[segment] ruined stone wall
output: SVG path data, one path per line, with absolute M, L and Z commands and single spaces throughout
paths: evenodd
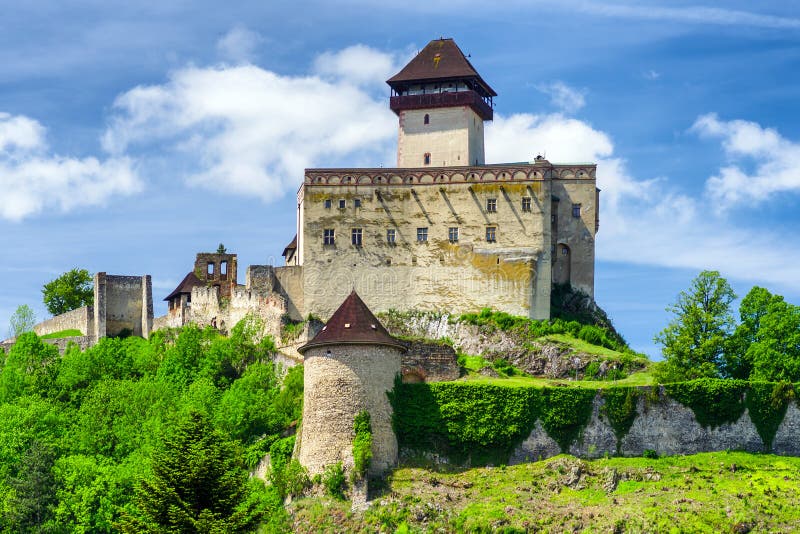
M 365 345 L 339 345 L 337 346 L 311 348 L 305 353 L 304 370 L 304 409 L 299 451 L 299 462 L 309 470 L 310 475 L 324 472 L 325 467 L 340 461 L 348 468 L 353 467 L 352 442 L 354 437 L 353 422 L 356 414 L 365 409 L 370 412 L 373 438 L 373 455 L 370 474 L 379 475 L 397 464 L 398 446 L 391 424 L 392 411 L 386 393 L 394 387 L 394 379 L 401 371 L 401 352 L 397 348 Z M 326 356 L 326 350 L 331 350 L 331 357 Z
M 539 164 L 459 168 L 370 170 L 364 169 L 323 170 L 308 169 L 301 201 L 301 238 L 304 286 L 303 312 L 327 318 L 354 287 L 372 310 L 409 309 L 466 312 L 491 307 L 514 314 L 540 319 L 549 318 L 551 274 L 551 238 L 552 173 L 569 171 L 580 189 L 595 193 L 594 166 L 567 168 Z M 324 244 L 324 230 L 334 230 L 335 244 Z M 361 229 L 361 246 L 352 242 L 353 229 Z M 458 228 L 458 242 L 450 243 L 450 228 Z M 418 240 L 419 228 L 427 228 L 427 240 Z M 487 228 L 495 228 L 495 242 L 487 238 Z M 394 231 L 394 243 L 387 238 L 388 231 Z
M 53 317 L 34 326 L 33 331 L 40 336 L 71 329 L 77 329 L 84 335 L 89 335 L 93 334 L 94 326 L 94 310 L 92 306 L 84 306 L 57 316 Z
M 599 217 L 598 194 L 594 184 L 587 185 L 586 180 L 578 173 L 586 171 L 567 171 L 558 179 L 552 181 L 553 196 L 558 197 L 556 219 L 557 230 L 553 235 L 554 256 L 553 261 L 553 279 L 557 282 L 568 282 L 574 287 L 594 297 L 594 273 L 595 239 L 598 228 Z M 580 216 L 576 217 L 572 210 L 575 205 L 579 205 Z
M 276 285 L 275 268 L 271 265 L 249 265 L 246 270 L 246 279 L 245 286 L 247 290 L 256 291 L 263 293 L 268 293 L 276 290 Z
M 274 268 L 274 274 L 278 283 L 274 289 L 286 298 L 287 306 L 287 312 L 292 320 L 301 320 L 307 317 L 308 312 L 304 312 L 304 289 L 303 266 L 295 265 L 297 266 L 287 266 Z
M 275 293 L 263 293 L 255 291 L 251 291 L 241 288 L 237 288 L 233 291 L 227 310 L 222 310 L 230 329 L 234 326 L 248 314 L 252 314 L 264 321 L 264 333 L 271 336 L 275 339 L 279 339 L 280 333 L 281 318 L 287 311 L 285 298 Z
M 148 337 L 152 326 L 153 311 L 152 298 L 152 289 L 150 276 L 128 276 L 108 275 L 104 273 L 96 273 L 95 278 L 95 324 L 104 332 L 95 332 L 96 337 L 115 336 L 126 330 L 130 330 L 134 336 Z
M 460 371 L 455 350 L 447 345 L 417 341 L 407 343 L 408 352 L 403 355 L 401 361 L 403 382 L 430 382 L 454 380 L 459 379 Z
M 703 428 L 697 421 L 691 409 L 668 397 L 661 391 L 655 401 L 646 394 L 640 396 L 637 406 L 638 414 L 631 428 L 620 443 L 620 453 L 624 456 L 641 456 L 645 450 L 654 450 L 660 455 L 676 455 L 719 451 L 731 449 L 753 452 L 764 452 L 764 447 L 755 426 L 752 422 L 747 411 L 734 423 L 722 425 L 716 428 Z M 616 439 L 612 427 L 602 413 L 603 400 L 599 394 L 594 401 L 591 419 L 578 440 L 570 448 L 570 453 L 577 456 L 592 458 L 617 454 Z M 533 432 L 512 452 L 511 463 L 519 463 L 553 456 L 561 453 L 558 445 L 537 422 Z M 773 453 L 787 455 L 800 455 L 800 411 L 793 400 L 789 405 L 786 415 L 778 430 L 773 445 Z M 645 392 L 650 388 L 642 388 Z

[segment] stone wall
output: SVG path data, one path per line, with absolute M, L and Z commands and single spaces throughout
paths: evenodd
M 398 454 L 397 441 L 391 426 L 392 410 L 386 393 L 394 387 L 395 376 L 401 372 L 401 351 L 396 348 L 366 345 L 338 345 L 336 346 L 311 348 L 305 353 L 304 372 L 304 408 L 299 450 L 299 462 L 309 470 L 311 475 L 323 472 L 325 467 L 340 461 L 348 468 L 353 467 L 352 448 L 354 418 L 362 409 L 370 412 L 373 437 L 373 457 L 369 474 L 379 475 L 396 465 Z M 331 350 L 331 356 L 326 355 L 327 350 Z
M 93 335 L 98 339 L 102 337 L 118 335 L 127 329 L 134 335 L 147 338 L 152 328 L 153 317 L 152 286 L 150 275 L 140 276 L 129 276 L 109 275 L 104 272 L 97 272 L 94 278 L 94 330 Z
M 33 330 L 37 335 L 41 336 L 65 330 L 76 329 L 80 331 L 83 335 L 89 335 L 93 334 L 94 326 L 94 310 L 92 306 L 84 306 L 57 316 L 53 317 L 34 326 Z
M 277 282 L 275 290 L 280 292 L 286 298 L 287 306 L 287 312 L 292 320 L 301 320 L 307 317 L 308 313 L 303 313 L 304 307 L 303 270 L 303 266 L 286 266 L 274 268 L 274 272 Z
M 437 166 L 484 165 L 483 120 L 468 105 L 454 107 L 408 110 L 400 111 L 397 167 L 421 167 L 425 165 L 424 154 L 430 154 L 430 165 Z M 426 114 L 430 120 L 425 124 Z
M 751 421 L 747 411 L 734 423 L 722 425 L 716 428 L 704 428 L 697 422 L 691 409 L 666 396 L 663 390 L 659 391 L 657 401 L 649 397 L 648 388 L 641 388 L 646 393 L 640 396 L 637 406 L 638 414 L 631 428 L 621 441 L 619 453 L 624 456 L 641 456 L 645 450 L 654 450 L 660 455 L 676 455 L 720 451 L 731 449 L 753 452 L 764 452 L 764 447 L 755 426 Z M 594 401 L 591 419 L 578 440 L 570 448 L 569 452 L 576 456 L 591 458 L 617 454 L 617 441 L 611 426 L 602 414 L 603 398 L 599 394 Z M 531 434 L 513 451 L 510 463 L 520 463 L 549 457 L 561 453 L 558 445 L 537 422 Z M 773 453 L 787 455 L 800 455 L 800 410 L 793 400 L 789 405 L 786 415 L 778 430 L 773 445 Z
M 447 345 L 416 341 L 407 343 L 408 352 L 403 355 L 401 361 L 403 382 L 425 382 L 446 381 L 458 379 L 460 375 L 456 352 L 453 348 Z

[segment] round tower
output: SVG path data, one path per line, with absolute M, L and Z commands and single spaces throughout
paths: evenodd
M 405 346 L 389 334 L 354 290 L 345 300 L 317 336 L 297 350 L 304 356 L 304 402 L 299 454 L 299 461 L 312 475 L 323 472 L 327 466 L 341 461 L 347 470 L 353 466 L 352 444 L 354 437 L 354 419 L 359 412 L 366 410 L 370 413 L 373 440 L 372 449 L 373 455 L 368 474 L 374 476 L 382 474 L 397 464 L 398 444 L 391 425 L 392 409 L 386 393 L 394 388 L 395 377 L 401 373 L 401 356 L 406 350 Z

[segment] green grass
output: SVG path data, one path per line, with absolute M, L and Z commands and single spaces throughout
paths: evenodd
M 731 451 L 654 459 L 634 458 L 614 458 L 585 461 L 566 455 L 526 464 L 464 470 L 442 467 L 437 469 L 401 468 L 393 473 L 386 487 L 363 515 L 350 513 L 346 505 L 316 498 L 301 499 L 292 504 L 293 530 L 299 532 L 327 531 L 332 532 L 394 532 L 404 521 L 412 532 L 488 532 L 503 529 L 508 532 L 529 531 L 560 532 L 730 532 L 746 524 L 755 532 L 793 532 L 800 523 L 800 459 Z M 615 488 L 607 483 L 613 472 L 619 480 Z
M 614 381 L 610 380 L 601 381 L 558 379 L 544 378 L 540 377 L 518 376 L 506 378 L 495 378 L 474 374 L 469 375 L 464 379 L 471 382 L 489 384 L 503 386 L 512 386 L 517 387 L 522 386 L 535 387 L 569 386 L 574 387 L 599 389 L 620 386 L 647 386 L 653 384 L 653 376 L 648 372 L 642 372 L 638 373 L 634 373 L 624 379 Z
M 42 339 L 56 339 L 72 337 L 76 337 L 83 336 L 83 334 L 80 330 L 76 329 L 68 329 L 40 336 L 38 336 Z
M 623 356 L 622 352 L 616 351 L 602 346 L 594 345 L 580 339 L 574 337 L 568 334 L 551 334 L 536 339 L 539 342 L 548 342 L 548 341 L 560 343 L 568 346 L 576 351 L 605 357 L 616 358 Z

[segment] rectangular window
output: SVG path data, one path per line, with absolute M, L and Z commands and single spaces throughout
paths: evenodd
M 386 235 L 388 244 L 393 245 L 396 243 L 396 230 L 394 229 L 387 229 L 387 233 Z
M 491 243 L 496 242 L 496 227 L 490 226 L 491 227 L 486 227 L 486 241 Z
M 572 207 L 572 216 L 575 218 L 579 218 L 581 215 L 581 204 L 573 204 Z
M 334 245 L 335 243 L 335 234 L 334 229 L 324 229 L 323 244 L 326 245 Z
M 457 243 L 459 239 L 459 228 L 455 227 L 450 227 L 448 233 L 448 238 L 450 243 Z
M 362 229 L 360 228 L 353 228 L 351 234 L 351 241 L 353 245 L 357 246 L 361 246 L 362 244 Z
M 530 212 L 531 210 L 531 198 L 529 197 L 523 197 L 522 200 L 522 211 L 525 212 Z
M 426 227 L 422 228 L 417 228 L 417 241 L 422 243 L 423 242 L 427 242 L 428 240 L 428 229 L 429 228 Z
M 361 206 L 361 199 L 356 198 L 355 200 L 354 198 L 354 207 L 356 208 L 360 208 Z
M 496 212 L 497 208 L 496 199 L 492 198 L 488 198 L 490 199 L 487 199 L 487 203 L 486 208 L 487 212 Z
M 340 199 L 338 205 L 340 210 L 341 209 L 345 209 L 346 205 L 346 200 L 344 199 Z
M 330 209 L 332 205 L 331 199 L 325 199 L 324 202 L 324 206 L 326 209 Z

